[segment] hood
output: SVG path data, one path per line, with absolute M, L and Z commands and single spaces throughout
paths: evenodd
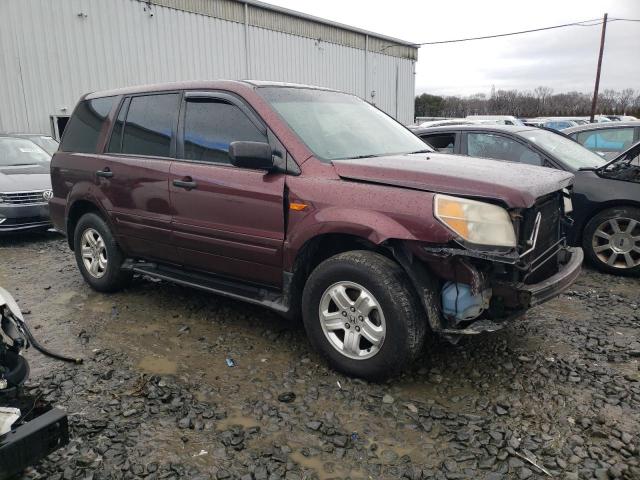
M 338 175 L 342 178 L 404 187 L 439 193 L 479 198 L 499 200 L 511 208 L 530 208 L 539 197 L 565 188 L 573 182 L 573 174 L 558 170 L 509 162 L 445 154 L 429 153 L 423 154 L 399 155 L 347 160 L 334 160 L 333 164 Z
M 577 172 L 580 173 L 587 173 L 589 171 L 596 172 L 599 177 L 611 180 L 636 183 L 640 183 L 640 163 L 638 163 L 638 158 L 640 154 L 640 142 L 638 142 L 631 147 L 600 168 L 596 169 L 585 169 L 587 172 Z
M 51 189 L 50 166 L 47 162 L 47 164 L 16 166 L 0 166 L 0 192 L 38 191 Z

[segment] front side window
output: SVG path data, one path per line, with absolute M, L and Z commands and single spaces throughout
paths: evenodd
M 452 154 L 454 151 L 455 138 L 455 134 L 451 133 L 451 134 L 428 135 L 420 137 L 438 152 Z
M 122 137 L 122 153 L 147 156 L 171 157 L 171 142 L 178 115 L 180 99 L 180 95 L 176 93 L 158 94 L 133 97 L 130 103 Z
M 228 151 L 230 143 L 236 141 L 268 142 L 267 136 L 246 116 L 238 106 L 229 103 L 207 99 L 208 100 L 190 100 L 186 102 L 186 108 L 184 126 L 184 158 L 190 160 L 218 163 L 229 163 Z
M 307 146 L 320 161 L 329 162 L 333 160 L 374 157 L 395 154 L 405 154 L 421 151 L 432 151 L 427 145 L 402 125 L 368 103 L 352 95 L 339 92 L 307 88 L 283 87 L 263 87 L 256 89 L 281 116 L 288 125 Z
M 106 119 L 112 108 L 116 97 L 104 97 L 90 100 L 85 100 L 79 103 L 69 121 L 68 125 L 66 126 L 60 149 L 67 152 L 88 153 L 96 153 L 98 139 Z
M 475 157 L 480 157 L 511 161 L 540 166 L 544 163 L 542 158 L 537 153 L 521 143 L 507 137 L 501 135 L 486 133 L 467 133 L 467 149 L 468 155 Z
M 634 128 L 631 127 L 627 128 L 611 128 L 596 130 L 592 130 L 578 133 L 576 138 L 578 142 L 588 149 L 600 152 L 621 152 L 628 148 L 633 144 L 634 134 Z

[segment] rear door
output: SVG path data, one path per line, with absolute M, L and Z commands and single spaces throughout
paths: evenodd
M 174 242 L 183 265 L 199 270 L 278 287 L 282 282 L 282 251 L 284 239 L 284 196 L 285 174 L 277 171 L 271 172 L 233 167 L 228 158 L 229 144 L 234 141 L 269 142 L 267 128 L 249 106 L 236 96 L 220 92 L 188 92 L 184 98 L 180 123 L 177 159 L 172 165 L 169 186 L 173 213 Z
M 124 98 L 103 155 L 104 165 L 97 173 L 103 195 L 107 198 L 117 232 L 125 250 L 136 256 L 176 263 L 175 249 L 171 243 L 171 210 L 168 185 L 170 166 L 175 153 L 177 123 L 181 99 L 181 92 L 164 92 L 156 94 L 137 95 Z

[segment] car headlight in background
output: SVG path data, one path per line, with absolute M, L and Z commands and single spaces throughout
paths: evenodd
M 507 210 L 499 206 L 488 203 L 445 195 L 436 194 L 434 201 L 435 216 L 445 225 L 464 240 L 477 245 L 505 247 L 515 247 L 517 242 L 512 222 Z

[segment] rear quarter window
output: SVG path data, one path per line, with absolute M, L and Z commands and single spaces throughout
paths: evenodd
M 96 153 L 98 139 L 101 131 L 112 108 L 116 97 L 104 97 L 95 99 L 81 101 L 76 108 L 65 130 L 61 145 L 60 150 L 67 152 L 88 153 Z

